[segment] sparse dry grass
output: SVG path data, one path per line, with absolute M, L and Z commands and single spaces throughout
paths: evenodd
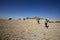
M 32 20 L 28 19 L 30 20 L 0 20 L 0 40 L 60 40 L 60 23 L 48 23 L 49 28 L 47 29 L 44 24 L 45 22 L 45 20 L 40 20 L 40 24 L 37 23 L 37 20 L 31 19 Z

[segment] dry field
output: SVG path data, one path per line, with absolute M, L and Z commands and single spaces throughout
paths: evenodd
M 0 40 L 60 40 L 60 23 L 48 23 L 49 28 L 46 28 L 44 24 L 45 21 L 44 20 L 40 20 L 40 24 L 37 23 L 37 20 L 31 19 L 27 20 L 0 20 Z

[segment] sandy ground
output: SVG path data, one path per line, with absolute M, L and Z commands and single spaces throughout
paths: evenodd
M 38 24 L 36 20 L 24 20 L 26 21 L 22 20 L 0 20 L 0 40 L 60 40 L 60 23 L 48 23 L 49 28 L 46 28 L 44 24 L 44 21 L 40 21 L 40 24 Z

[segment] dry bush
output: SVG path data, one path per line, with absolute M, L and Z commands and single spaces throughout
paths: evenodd
M 49 21 L 49 23 L 60 23 L 60 21 Z
M 60 21 L 55 21 L 55 23 L 60 23 Z
M 54 21 L 49 21 L 49 23 L 54 23 Z

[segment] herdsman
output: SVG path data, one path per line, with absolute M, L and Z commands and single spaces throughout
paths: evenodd
M 37 21 L 38 24 L 40 24 L 40 20 L 39 22 L 40 18 L 38 18 Z
M 38 24 L 40 24 L 39 20 L 37 20 Z
M 48 24 L 47 26 L 48 20 L 46 18 L 45 27 L 48 28 Z

